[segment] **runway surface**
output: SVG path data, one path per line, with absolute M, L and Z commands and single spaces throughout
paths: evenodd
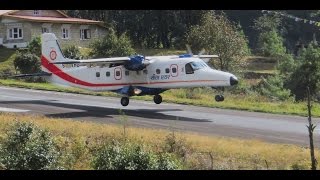
M 90 121 L 98 123 L 113 123 L 120 124 L 119 109 L 123 109 L 123 111 L 127 116 L 129 126 L 169 129 L 174 128 L 180 131 L 187 131 L 209 135 L 251 139 L 259 139 L 265 141 L 277 143 L 300 144 L 298 145 L 309 146 L 308 132 L 306 127 L 308 118 L 304 117 L 283 115 L 278 115 L 263 113 L 250 112 L 201 107 L 164 103 L 157 105 L 152 102 L 135 100 L 130 99 L 130 104 L 126 107 L 121 106 L 120 102 L 120 98 L 93 96 L 64 93 L 45 91 L 6 87 L 0 86 L 0 112 L 28 113 L 33 114 L 42 114 L 49 117 L 62 118 L 69 118 L 73 120 Z M 319 144 L 319 128 L 315 128 L 315 145 Z M 315 125 L 319 123 L 320 118 L 312 118 Z

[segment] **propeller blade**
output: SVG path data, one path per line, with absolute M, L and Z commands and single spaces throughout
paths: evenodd
M 186 44 L 187 49 L 187 53 L 191 55 L 193 55 L 191 48 L 189 44 Z
M 199 53 L 198 55 L 199 57 L 205 53 L 205 49 L 203 48 Z

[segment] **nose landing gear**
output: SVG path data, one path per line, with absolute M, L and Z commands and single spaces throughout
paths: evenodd
M 217 102 L 221 102 L 224 101 L 224 96 L 222 95 L 217 95 L 216 94 L 215 99 Z

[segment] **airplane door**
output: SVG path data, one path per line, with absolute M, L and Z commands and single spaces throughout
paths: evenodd
M 170 67 L 171 71 L 169 72 L 171 72 L 171 76 L 173 77 L 177 77 L 179 74 L 178 70 L 179 72 L 178 65 L 176 64 L 172 64 Z
M 116 67 L 114 70 L 114 76 L 115 80 L 121 80 L 122 78 L 122 69 L 120 67 Z

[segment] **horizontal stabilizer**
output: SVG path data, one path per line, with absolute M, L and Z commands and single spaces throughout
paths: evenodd
M 11 76 L 15 78 L 28 77 L 38 77 L 41 76 L 39 77 L 44 76 L 51 76 L 52 74 L 53 73 L 41 72 L 40 73 L 26 74 L 22 74 Z

